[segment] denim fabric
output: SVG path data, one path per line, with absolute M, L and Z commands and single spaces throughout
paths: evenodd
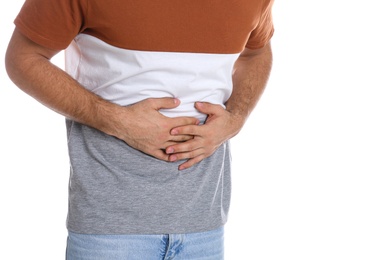
M 78 234 L 69 232 L 66 256 L 66 260 L 201 260 L 224 260 L 224 234 L 223 227 L 215 230 L 205 232 L 182 234 L 144 235 L 100 235 Z

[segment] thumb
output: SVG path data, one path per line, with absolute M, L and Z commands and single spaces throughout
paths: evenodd
M 220 105 L 213 104 L 206 102 L 196 102 L 195 105 L 196 109 L 200 112 L 204 114 L 212 115 L 213 114 L 218 114 L 219 111 L 224 110 L 222 106 Z
M 152 105 L 155 110 L 166 109 L 170 109 L 178 107 L 180 104 L 180 100 L 176 98 L 170 98 L 166 97 L 168 98 L 158 98 L 152 99 L 153 101 L 153 105 Z

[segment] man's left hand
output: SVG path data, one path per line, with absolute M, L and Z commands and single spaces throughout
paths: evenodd
M 219 146 L 237 134 L 243 125 L 243 119 L 230 113 L 221 106 L 205 102 L 196 102 L 195 106 L 198 111 L 207 115 L 209 115 L 203 125 L 189 125 L 177 127 L 171 130 L 171 135 L 194 135 L 193 139 L 167 147 L 166 152 L 169 156 L 169 161 L 173 162 L 178 160 L 189 159 L 178 167 L 180 171 L 188 168 L 208 157 L 212 155 Z

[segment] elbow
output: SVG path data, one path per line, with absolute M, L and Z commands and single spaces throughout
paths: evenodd
M 18 71 L 20 70 L 20 66 L 17 61 L 18 59 L 15 54 L 11 46 L 9 46 L 6 52 L 5 57 L 5 69 L 8 76 L 11 80 L 12 82 L 16 83 L 17 81 L 18 73 L 20 76 L 20 73 Z
M 7 49 L 5 56 L 5 69 L 8 76 L 11 81 L 19 88 L 23 90 L 29 77 L 29 75 L 33 74 L 34 67 L 38 67 L 38 60 L 34 59 L 30 56 L 25 54 L 18 49 L 10 45 Z

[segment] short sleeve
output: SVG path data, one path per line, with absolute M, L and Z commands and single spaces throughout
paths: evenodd
M 87 9 L 87 0 L 26 0 L 14 22 L 18 30 L 27 37 L 38 44 L 51 49 L 61 50 L 66 48 L 78 33 L 82 31 L 84 26 Z
M 274 1 L 272 0 L 270 1 L 264 1 L 268 3 L 262 8 L 262 13 L 261 11 L 259 22 L 255 28 L 251 33 L 248 41 L 245 47 L 250 49 L 254 49 L 261 48 L 267 44 L 269 42 L 273 35 L 274 31 L 274 27 L 272 17 L 272 6 Z

